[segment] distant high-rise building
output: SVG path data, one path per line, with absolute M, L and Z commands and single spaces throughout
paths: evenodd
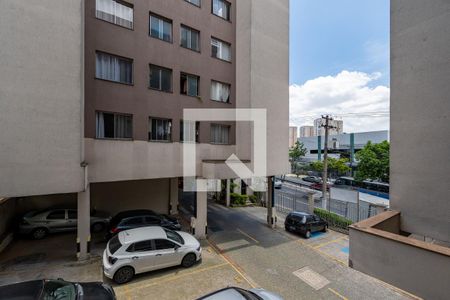
M 301 126 L 300 129 L 300 137 L 309 137 L 314 136 L 314 126 Z
M 289 129 L 289 148 L 292 148 L 296 142 L 298 137 L 298 127 L 294 126 L 290 126 Z
M 342 134 L 343 132 L 343 121 L 341 120 L 331 120 L 328 124 L 336 128 L 331 128 L 329 131 L 329 135 L 333 135 Z M 314 136 L 324 136 L 325 134 L 325 129 L 321 126 L 324 124 L 325 120 L 321 118 L 317 118 L 319 119 L 314 120 Z

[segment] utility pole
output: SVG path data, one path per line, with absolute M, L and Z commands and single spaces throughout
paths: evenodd
M 329 129 L 336 128 L 335 126 L 331 126 L 330 123 L 333 119 L 331 116 L 327 115 L 323 115 L 321 119 L 325 119 L 325 123 L 320 126 L 325 128 L 324 147 L 324 156 L 322 180 L 323 181 L 322 186 L 322 208 L 325 209 L 329 210 L 329 205 L 327 197 L 326 198 L 327 192 L 327 173 L 328 163 L 327 159 L 328 155 L 328 143 Z

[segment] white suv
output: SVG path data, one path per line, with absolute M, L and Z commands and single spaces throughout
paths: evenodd
M 160 227 L 144 227 L 121 232 L 109 241 L 103 255 L 103 268 L 105 276 L 113 280 L 119 284 L 125 283 L 131 280 L 135 274 L 146 272 L 178 265 L 185 267 L 190 267 L 200 260 L 202 249 L 198 240 L 190 234 L 183 232 L 170 230 Z

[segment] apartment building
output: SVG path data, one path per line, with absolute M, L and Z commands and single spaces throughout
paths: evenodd
M 301 126 L 300 129 L 300 137 L 310 137 L 314 136 L 314 126 Z
M 225 160 L 235 152 L 242 161 L 252 164 L 252 125 L 247 122 L 215 121 L 183 122 L 183 109 L 190 108 L 208 109 L 267 108 L 267 177 L 288 171 L 288 152 L 277 145 L 288 144 L 288 137 L 278 135 L 288 129 L 288 63 L 289 1 L 254 0 L 250 1 L 222 0 L 166 0 L 124 1 L 118 0 L 68 1 L 6 1 L 0 3 L 0 39 L 11 41 L 1 51 L 0 65 L 10 72 L 0 74 L 0 123 L 3 129 L 0 135 L 0 196 L 19 197 L 30 207 L 41 207 L 51 202 L 60 205 L 73 202 L 78 208 L 78 234 L 80 258 L 88 253 L 90 209 L 106 210 L 112 214 L 124 209 L 147 208 L 163 213 L 176 214 L 182 186 L 183 166 L 183 144 L 196 143 L 196 178 L 231 179 L 238 176 L 226 170 Z M 196 194 L 195 230 L 198 237 L 206 235 L 206 192 Z M 22 79 L 27 85 L 19 84 Z
M 450 291 L 448 283 L 450 276 L 450 188 L 449 184 L 450 164 L 444 159 L 450 152 L 450 141 L 443 136 L 448 136 L 448 121 L 450 110 L 448 76 L 450 69 L 450 36 L 448 32 L 450 25 L 450 3 L 447 1 L 391 0 L 391 118 L 390 138 L 391 142 L 390 191 L 390 206 L 392 210 L 351 226 L 350 231 L 350 250 L 349 263 L 352 267 L 403 289 L 425 299 L 447 299 Z
M 343 120 L 333 120 L 329 121 L 330 126 L 332 126 L 329 130 L 329 135 L 333 135 L 342 134 L 343 132 Z M 325 134 L 325 130 L 323 126 L 325 121 L 325 120 L 321 118 L 319 118 L 314 120 L 314 136 L 324 136 Z
M 298 127 L 294 126 L 290 126 L 289 129 L 289 148 L 292 148 L 295 144 L 298 138 Z

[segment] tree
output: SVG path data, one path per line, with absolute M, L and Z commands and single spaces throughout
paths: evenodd
M 389 161 L 390 145 L 388 141 L 383 142 L 378 144 L 374 144 L 369 141 L 363 149 L 356 153 L 356 158 L 358 161 L 358 165 L 356 174 L 355 178 L 360 181 L 368 179 L 376 180 L 380 180 L 384 182 L 389 182 Z
M 351 171 L 351 169 L 348 165 L 349 160 L 346 158 L 338 158 L 340 159 L 329 158 L 328 168 L 330 171 L 335 173 L 339 176 L 340 175 L 345 174 Z
M 344 174 L 350 171 L 352 169 L 346 164 L 350 161 L 349 160 L 345 158 L 341 158 L 337 159 L 330 157 L 327 158 L 328 164 L 328 170 L 330 173 L 334 173 L 338 175 Z M 324 167 L 322 161 L 315 161 L 310 164 L 310 165 L 313 170 L 317 172 L 322 172 Z
M 297 140 L 295 144 L 289 151 L 289 156 L 291 164 L 291 170 L 294 172 L 296 172 L 296 162 L 302 157 L 306 155 L 307 150 L 304 146 L 304 144 L 298 141 Z

